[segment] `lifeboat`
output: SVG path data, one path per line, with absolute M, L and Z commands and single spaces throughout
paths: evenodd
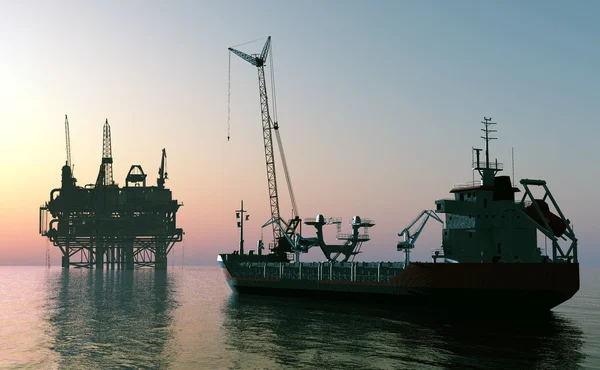
M 540 210 L 544 216 L 548 221 L 549 225 L 552 230 L 553 234 L 557 237 L 561 237 L 566 230 L 566 223 L 558 216 L 552 213 L 549 208 L 548 204 L 544 201 L 540 199 L 536 199 L 535 201 L 540 209 Z M 541 226 L 545 228 L 544 223 L 536 209 L 534 205 L 532 204 L 525 208 L 524 212 Z

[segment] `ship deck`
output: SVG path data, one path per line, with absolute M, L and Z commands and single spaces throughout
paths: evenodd
M 247 294 L 270 295 L 351 300 L 368 300 L 372 302 L 387 302 L 465 307 L 471 309 L 531 310 L 535 311 L 548 310 L 571 298 L 579 290 L 579 265 L 575 263 L 526 263 L 470 264 L 415 262 L 406 265 L 401 262 L 353 262 L 341 263 L 319 262 L 267 262 L 245 261 L 237 256 L 229 260 L 227 255 L 219 255 L 218 261 L 232 290 L 236 292 Z
M 298 280 L 344 281 L 361 282 L 388 282 L 394 279 L 400 271 L 404 270 L 405 266 L 404 262 L 346 262 L 344 263 L 334 262 L 251 262 L 235 261 L 235 263 L 227 263 L 227 269 L 231 275 L 237 278 L 252 278 Z M 223 259 L 220 254 L 219 262 L 223 268 Z M 225 261 L 228 255 L 224 255 Z

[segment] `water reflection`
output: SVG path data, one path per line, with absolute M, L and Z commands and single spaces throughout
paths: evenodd
M 551 313 L 533 318 L 511 319 L 445 315 L 438 312 L 389 308 L 376 308 L 332 302 L 318 302 L 270 297 L 243 296 L 233 294 L 224 306 L 226 344 L 238 352 L 237 367 L 244 368 L 244 359 L 261 357 L 263 366 L 269 362 L 274 366 L 320 368 L 411 368 L 431 367 L 468 369 L 505 368 L 575 369 L 584 361 L 582 330 L 572 321 L 556 313 Z
M 109 368 L 133 366 L 137 368 L 165 368 L 172 357 L 165 344 L 173 337 L 172 320 L 172 311 L 175 305 L 173 297 L 172 277 L 168 276 L 166 271 L 155 271 L 151 268 L 132 271 L 114 270 L 63 270 L 52 278 L 50 308 L 51 336 L 55 339 L 51 349 L 60 355 L 59 364 L 60 368 Z

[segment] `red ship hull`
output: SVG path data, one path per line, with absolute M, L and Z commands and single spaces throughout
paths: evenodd
M 232 291 L 244 294 L 287 296 L 364 301 L 376 303 L 395 303 L 425 305 L 436 307 L 476 310 L 525 311 L 547 311 L 571 298 L 579 289 L 579 263 L 510 263 L 488 264 L 466 263 L 461 264 L 443 263 L 413 263 L 399 273 L 389 282 L 333 280 L 280 279 L 246 276 L 242 277 L 232 276 L 227 265 L 234 262 L 220 262 Z

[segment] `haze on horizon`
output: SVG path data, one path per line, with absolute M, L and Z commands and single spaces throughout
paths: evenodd
M 235 250 L 239 236 L 234 212 L 242 198 L 251 216 L 246 226 L 246 246 L 253 249 L 269 213 L 256 69 L 239 58 L 231 56 L 231 140 L 227 141 L 229 46 L 259 39 L 238 49 L 258 54 L 267 36 L 272 36 L 278 114 L 282 140 L 301 217 L 342 216 L 346 232 L 352 215 L 374 218 L 375 224 L 358 260 L 400 260 L 402 256 L 396 249 L 397 235 L 422 209 L 433 209 L 435 199 L 445 198 L 453 184 L 471 181 L 471 147 L 483 147 L 480 122 L 485 115 L 499 124 L 490 151 L 511 176 L 511 152 L 514 147 L 516 178 L 545 179 L 562 210 L 575 226 L 581 265 L 600 264 L 594 215 L 599 205 L 596 190 L 600 177 L 597 167 L 600 151 L 597 118 L 600 54 L 596 44 L 600 37 L 599 2 L 519 1 L 485 2 L 406 1 L 190 2 L 21 2 L 0 4 L 0 155 L 0 265 L 44 264 L 46 240 L 38 234 L 38 209 L 60 183 L 60 170 L 65 161 L 64 114 L 69 116 L 74 172 L 80 186 L 95 182 L 102 151 L 102 126 L 106 118 L 111 124 L 114 180 L 123 186 L 129 166 L 140 163 L 154 185 L 162 148 L 168 153 L 168 186 L 182 203 L 177 221 L 186 233 L 171 257 L 178 265 L 185 246 L 185 265 L 215 265 L 216 253 Z M 412 255 L 413 260 L 428 260 L 429 252 L 441 244 L 441 226 L 430 220 Z M 278 180 L 282 215 L 292 214 L 278 155 Z M 59 250 L 52 248 L 52 264 L 59 264 Z

